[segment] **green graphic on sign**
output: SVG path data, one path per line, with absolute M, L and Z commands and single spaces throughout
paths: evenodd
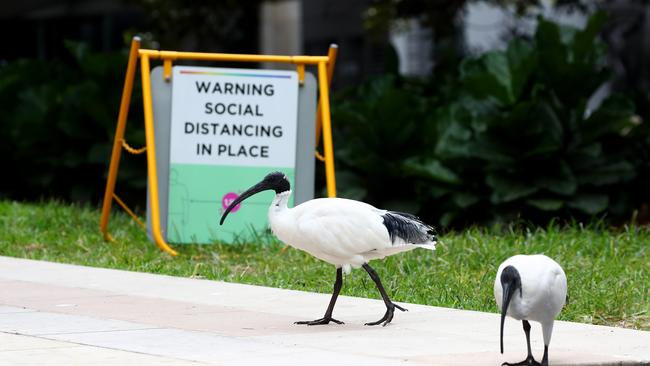
M 216 240 L 232 242 L 239 236 L 251 234 L 252 230 L 259 232 L 267 228 L 267 213 L 269 205 L 275 194 L 271 191 L 261 193 L 250 198 L 229 214 L 228 225 L 219 226 L 218 222 L 225 208 L 244 190 L 256 183 L 270 171 L 277 170 L 284 172 L 294 184 L 294 170 L 286 168 L 215 166 L 208 166 L 185 164 L 172 164 L 170 171 L 170 187 L 167 234 L 168 240 L 175 243 L 210 243 Z M 237 177 L 231 180 L 227 177 Z M 289 205 L 293 205 L 293 198 Z

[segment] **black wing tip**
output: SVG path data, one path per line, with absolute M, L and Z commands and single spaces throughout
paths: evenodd
M 387 228 L 391 242 L 394 243 L 397 238 L 399 238 L 408 243 L 415 244 L 422 244 L 428 242 L 437 242 L 434 228 L 420 220 L 417 216 L 407 213 L 395 211 L 388 211 L 382 215 L 384 226 Z

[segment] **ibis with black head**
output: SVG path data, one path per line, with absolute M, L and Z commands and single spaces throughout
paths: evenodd
M 501 310 L 500 343 L 501 351 L 503 354 L 503 330 L 506 315 L 522 322 L 527 342 L 528 355 L 526 359 L 518 363 L 502 363 L 507 366 L 522 365 L 532 366 L 537 365 L 548 366 L 548 349 L 555 319 L 562 309 L 566 302 L 567 288 L 567 278 L 561 266 L 552 259 L 544 255 L 539 254 L 535 255 L 516 255 L 507 259 L 499 266 L 494 285 L 494 297 Z M 529 321 L 535 321 L 541 323 L 544 342 L 544 352 L 541 364 L 535 360 L 532 354 L 530 340 L 530 331 L 531 327 Z
M 347 273 L 353 268 L 362 267 L 376 284 L 387 309 L 382 319 L 365 325 L 387 325 L 392 321 L 395 308 L 406 312 L 404 308 L 392 302 L 385 290 L 378 275 L 367 262 L 416 248 L 435 249 L 436 237 L 433 228 L 411 214 L 379 209 L 360 201 L 338 198 L 320 198 L 307 201 L 292 208 L 288 208 L 288 201 L 291 194 L 290 183 L 286 175 L 280 172 L 274 172 L 269 174 L 261 181 L 239 195 L 224 212 L 219 223 L 223 224 L 227 216 L 236 205 L 259 192 L 273 190 L 276 194 L 268 210 L 269 223 L 274 234 L 285 243 L 337 267 L 332 297 L 323 317 L 315 320 L 295 322 L 298 324 L 317 325 L 332 323 L 342 324 L 342 322 L 333 318 L 333 310 L 343 282 L 343 271 Z

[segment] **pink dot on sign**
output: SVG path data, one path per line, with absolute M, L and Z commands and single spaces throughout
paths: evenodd
M 233 201 L 238 198 L 237 194 L 233 192 L 228 192 L 230 193 L 225 194 L 222 199 L 222 206 L 224 210 L 228 208 Z M 240 209 L 241 203 L 239 203 L 230 211 L 234 213 Z

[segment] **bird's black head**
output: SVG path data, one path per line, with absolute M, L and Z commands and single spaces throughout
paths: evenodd
M 516 268 L 510 265 L 504 268 L 501 273 L 500 280 L 502 288 L 502 303 L 501 316 L 500 339 L 501 354 L 503 351 L 503 335 L 504 323 L 507 310 L 513 295 L 514 295 L 518 289 L 521 298 L 523 295 L 520 275 Z
M 509 287 L 513 289 L 513 293 L 518 289 L 520 292 L 520 297 L 523 295 L 521 283 L 521 278 L 519 272 L 514 266 L 510 265 L 503 269 L 500 277 L 500 281 L 502 285 L 502 288 Z
M 259 183 L 269 188 L 265 188 L 275 190 L 276 194 L 284 192 L 290 190 L 290 183 L 287 176 L 281 172 L 272 172 L 265 176 L 265 178 Z
M 224 212 L 220 221 L 220 225 L 222 225 L 226 217 L 229 213 L 236 205 L 245 200 L 245 199 L 265 190 L 274 190 L 277 194 L 289 191 L 290 189 L 290 183 L 286 175 L 280 172 L 273 172 L 265 176 L 263 180 L 253 186 L 241 194 L 238 198 L 234 200 Z

